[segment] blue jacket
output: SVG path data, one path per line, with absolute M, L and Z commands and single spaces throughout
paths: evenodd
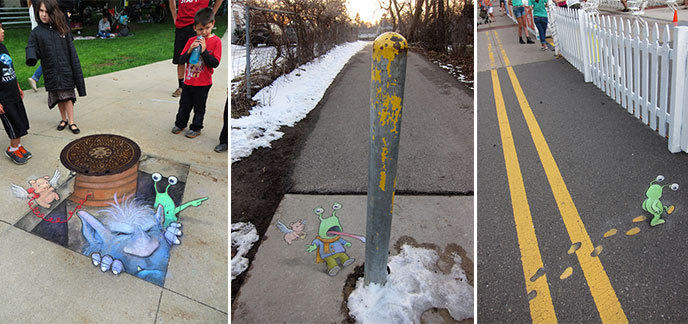
M 311 244 L 315 244 L 318 248 L 319 253 L 320 257 L 324 259 L 324 258 L 328 257 L 337 253 L 341 253 L 346 252 L 344 244 L 349 243 L 340 237 L 337 241 L 329 244 L 329 254 L 324 251 L 325 243 L 317 238 L 313 240 Z

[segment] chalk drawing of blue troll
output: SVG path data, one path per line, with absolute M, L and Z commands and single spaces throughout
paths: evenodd
M 152 208 L 135 199 L 124 200 L 120 203 L 115 195 L 115 203 L 101 212 L 106 216 L 102 222 L 97 219 L 86 211 L 79 211 L 77 214 L 82 221 L 82 233 L 86 243 L 83 249 L 82 253 L 90 256 L 94 265 L 99 267 L 104 272 L 110 270 L 117 275 L 123 271 L 158 285 L 162 286 L 165 278 L 171 245 L 180 244 L 179 238 L 182 234 L 180 229 L 182 224 L 174 222 L 163 231 L 164 210 L 160 205 L 154 213 Z

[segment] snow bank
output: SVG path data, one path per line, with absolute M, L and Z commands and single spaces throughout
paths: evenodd
M 462 72 L 461 67 L 452 65 L 453 64 L 445 64 L 440 61 L 435 60 L 433 63 L 438 64 L 442 69 L 447 70 L 450 74 L 456 78 L 462 83 L 466 84 L 467 85 L 469 89 L 473 90 L 473 85 L 474 81 L 467 78 Z
M 231 261 L 231 280 L 234 279 L 248 268 L 248 259 L 244 257 L 248 252 L 256 241 L 258 241 L 259 237 L 253 224 L 249 223 L 238 222 L 232 224 L 231 233 L 231 241 L 232 247 L 237 247 L 237 252 Z
M 358 41 L 337 46 L 325 54 L 285 75 L 278 78 L 273 83 L 256 94 L 253 99 L 259 102 L 251 111 L 251 115 L 231 120 L 231 153 L 232 163 L 250 155 L 254 149 L 261 147 L 270 147 L 270 142 L 281 138 L 283 133 L 278 131 L 280 127 L 285 126 L 291 127 L 306 116 L 318 103 L 331 83 L 339 72 L 352 56 L 362 49 L 368 42 Z
M 449 274 L 445 274 L 437 268 L 438 254 L 433 250 L 412 247 L 404 244 L 400 254 L 391 257 L 389 263 L 390 273 L 384 286 L 372 284 L 365 288 L 362 277 L 357 281 L 356 289 L 349 295 L 348 304 L 350 315 L 354 317 L 358 323 L 420 323 L 421 315 L 427 310 L 433 308 L 445 308 L 455 320 L 461 320 L 473 317 L 473 306 L 474 302 L 473 289 L 467 282 L 465 272 L 460 268 L 461 258 L 454 253 L 454 263 Z

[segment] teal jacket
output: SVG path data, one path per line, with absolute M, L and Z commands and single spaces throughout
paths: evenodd
M 538 17 L 547 17 L 546 5 L 548 0 L 529 0 L 529 3 L 532 5 L 533 9 L 533 16 Z

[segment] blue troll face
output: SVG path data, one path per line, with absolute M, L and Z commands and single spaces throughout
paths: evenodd
M 110 270 L 116 274 L 123 271 L 158 285 L 163 285 L 170 253 L 170 245 L 165 238 L 162 224 L 164 217 L 163 207 L 159 206 L 156 211 L 136 199 L 126 200 L 120 203 L 115 199 L 115 203 L 102 212 L 106 216 L 102 222 L 97 219 L 86 211 L 80 211 L 76 214 L 82 219 L 82 233 L 86 243 L 81 253 L 92 257 L 93 264 L 100 267 L 103 272 Z

